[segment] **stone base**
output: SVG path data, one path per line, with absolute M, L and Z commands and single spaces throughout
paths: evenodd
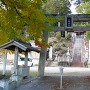
M 20 85 L 22 81 L 22 77 L 17 75 L 12 75 L 10 78 L 11 81 L 15 81 L 16 83 L 16 87 L 20 86 Z
M 15 73 L 14 72 L 14 68 L 12 68 L 11 73 L 17 75 L 17 76 L 21 76 L 22 78 L 26 77 L 30 77 L 29 76 L 30 67 L 26 66 L 28 67 L 22 66 L 18 66 L 18 67 Z
M 3 79 L 1 80 L 0 81 L 0 85 L 1 89 L 0 90 L 14 90 L 12 89 L 16 88 L 16 81 L 10 81 L 10 79 Z

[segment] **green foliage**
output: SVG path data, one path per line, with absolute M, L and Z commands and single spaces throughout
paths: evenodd
M 56 37 L 59 41 L 61 37 L 61 32 L 59 31 L 57 32 L 56 33 Z
M 60 45 L 56 44 L 55 48 L 54 46 L 55 52 L 57 52 L 62 55 L 63 54 L 67 52 L 67 48 L 62 46 L 63 45 Z
M 47 31 L 51 30 L 51 27 L 46 26 L 45 23 L 47 22 L 51 23 L 52 22 L 50 18 L 49 20 L 49 18 L 45 16 L 44 12 L 41 10 L 42 6 L 46 1 L 47 0 L 0 0 L 1 4 L 0 2 L 0 31 L 5 33 L 4 34 L 4 35 L 0 41 L 1 42 L 3 41 L 3 43 L 9 40 L 10 40 L 15 37 L 22 39 L 25 41 L 28 41 L 29 36 L 33 38 L 35 41 L 37 45 L 41 44 L 43 40 L 41 39 L 45 39 L 43 37 L 43 30 L 47 30 Z M 29 34 L 28 38 L 26 34 L 21 34 L 21 33 L 23 30 L 27 32 Z M 3 38 L 3 37 L 5 38 L 4 39 L 4 41 Z
M 62 55 L 65 54 L 67 51 L 69 46 L 70 46 L 71 42 L 70 40 L 71 40 L 71 35 L 68 33 L 65 38 L 61 37 L 61 34 L 60 31 L 59 32 L 53 33 L 52 37 L 49 37 L 49 45 L 52 45 L 53 46 L 53 54 L 55 54 L 56 51 L 58 54 Z M 56 36 L 53 36 L 54 35 L 56 34 Z M 56 36 L 58 36 L 56 37 Z
M 87 31 L 86 33 L 86 37 L 89 41 L 90 39 L 90 31 Z
M 46 13 L 53 14 L 58 14 L 58 13 L 62 15 L 65 14 L 70 13 L 70 8 L 69 10 L 70 4 L 69 0 L 48 0 L 45 6 L 44 7 Z
M 90 14 L 90 0 L 84 0 L 84 2 L 79 5 L 77 9 L 78 13 L 89 14 Z M 86 31 L 86 37 L 89 41 L 90 39 L 90 31 Z M 83 25 L 87 26 L 85 25 L 90 25 L 90 23 L 88 21 L 87 23 Z
M 63 49 L 62 48 L 60 45 L 56 45 L 55 47 L 55 51 L 59 51 Z
M 90 14 L 90 2 L 82 2 L 84 3 L 80 3 L 82 4 L 78 6 L 77 11 L 79 13 Z
M 55 33 L 53 32 L 49 32 L 49 37 L 55 37 Z
M 74 22 L 74 26 L 80 26 L 84 27 L 85 26 L 89 26 L 90 24 L 87 22 Z
M 70 34 L 66 34 L 65 37 L 66 40 L 70 40 L 71 39 L 71 35 Z

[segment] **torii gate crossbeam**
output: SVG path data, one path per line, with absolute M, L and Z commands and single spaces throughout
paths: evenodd
M 90 14 L 69 14 L 73 17 L 73 21 L 76 22 L 90 22 Z M 50 16 L 54 18 L 58 18 L 62 16 L 66 17 L 65 16 L 67 15 L 54 14 L 46 14 L 46 16 Z
M 47 14 L 45 15 L 50 16 L 54 18 L 58 18 L 62 16 L 65 17 L 69 16 L 70 18 L 71 16 L 72 22 L 73 25 L 73 22 L 90 22 L 90 14 L 74 14 L 66 15 L 52 14 Z M 75 28 L 72 24 L 72 27 L 68 28 L 65 26 L 66 27 L 61 27 L 55 26 L 53 27 L 54 31 L 73 31 L 71 32 L 76 31 L 90 31 L 90 26 L 84 26 L 86 27 L 80 26 L 76 26 Z M 66 19 L 64 22 L 63 20 L 63 22 L 67 23 Z M 58 21 L 61 22 L 62 22 L 62 21 Z M 66 24 L 65 23 L 65 25 L 66 25 Z
M 83 27 L 77 26 L 79 27 L 74 27 L 70 29 L 66 29 L 65 27 L 53 27 L 53 30 L 56 31 L 73 31 L 71 32 L 76 31 L 90 31 L 90 26 Z

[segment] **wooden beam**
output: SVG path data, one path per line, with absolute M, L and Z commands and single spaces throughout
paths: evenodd
M 53 17 L 54 18 L 58 18 L 58 19 L 62 17 L 67 17 L 68 16 L 72 17 L 74 23 L 75 22 L 90 22 L 90 14 L 73 14 L 67 15 L 53 14 L 46 14 L 46 16 Z M 83 26 L 81 26 L 73 27 L 73 24 L 71 28 L 68 28 L 68 29 L 64 27 L 60 27 L 60 24 L 58 28 L 58 26 L 54 26 L 53 29 L 55 31 L 90 31 L 90 26 L 81 27 Z M 64 21 L 67 22 L 65 21 L 66 19 L 62 21 L 58 21 L 61 22 L 63 22 L 64 24 Z M 67 24 L 65 24 L 65 25 L 66 25 Z
M 90 14 L 72 14 L 73 18 L 73 21 L 76 22 L 90 22 Z
M 73 18 L 73 22 L 90 22 L 90 14 L 70 14 Z M 68 16 L 66 15 L 54 14 L 46 14 L 46 16 L 49 16 L 54 18 L 58 18 Z
M 78 27 L 74 27 L 70 29 L 66 29 L 65 27 L 53 27 L 53 30 L 56 31 L 73 31 L 71 32 L 76 31 L 90 31 L 90 26 L 80 27 L 79 25 Z
M 87 27 L 73 27 L 73 31 L 90 31 L 90 26 L 85 26 Z

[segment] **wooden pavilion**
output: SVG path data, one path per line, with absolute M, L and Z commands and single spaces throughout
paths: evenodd
M 19 53 L 24 52 L 25 52 L 25 63 L 24 68 L 25 66 L 24 71 L 26 67 L 27 70 L 27 62 L 28 56 L 28 52 L 33 51 L 38 52 L 39 54 L 40 50 L 38 48 L 34 47 L 29 43 L 27 43 L 19 39 L 15 38 L 14 39 L 0 46 L 0 49 L 5 49 L 5 53 L 3 65 L 3 75 L 5 75 L 6 69 L 7 55 L 7 50 L 11 50 L 15 52 L 14 61 L 13 73 L 16 75 L 18 75 L 18 71 L 19 73 L 18 68 L 19 70 L 18 65 L 18 57 Z

